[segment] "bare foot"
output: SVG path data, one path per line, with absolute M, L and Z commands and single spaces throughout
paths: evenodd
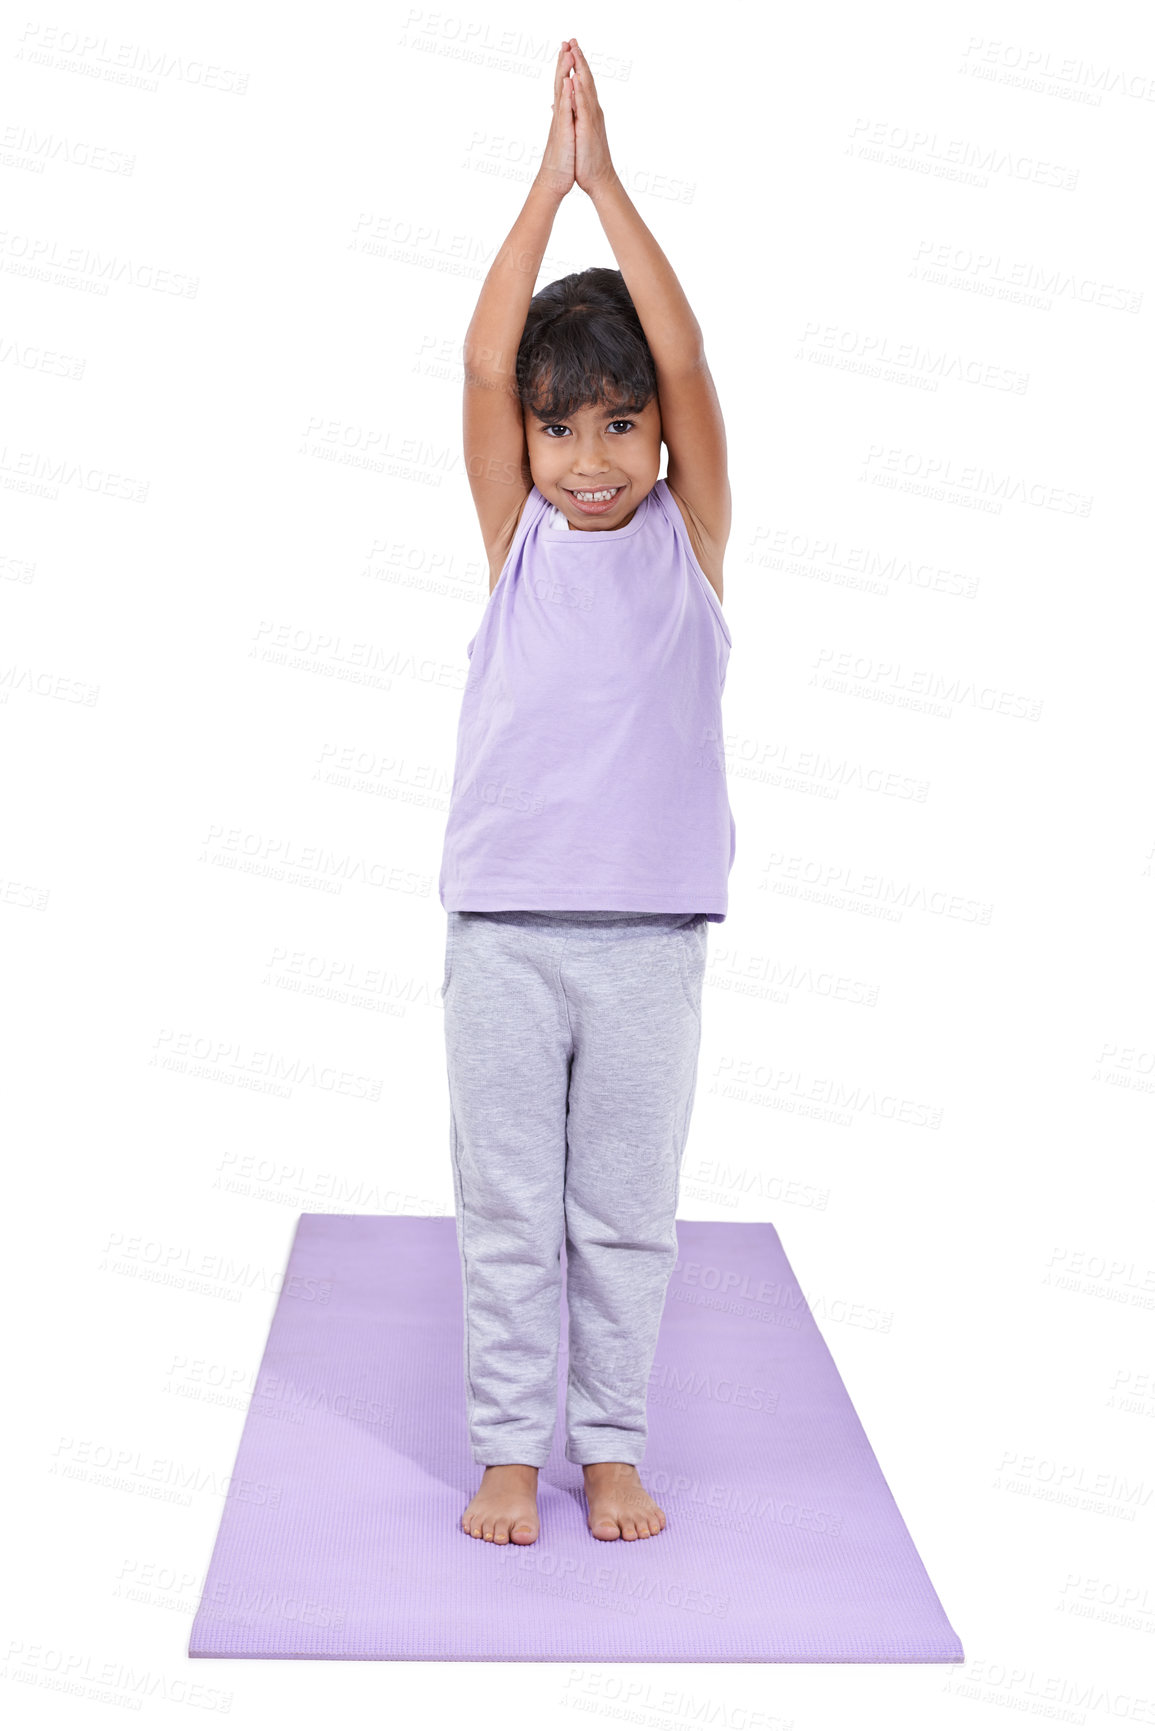
M 540 1531 L 536 1500 L 538 1467 L 521 1464 L 500 1464 L 485 1466 L 481 1484 L 462 1517 L 462 1529 L 471 1536 L 502 1544 L 510 1543 L 529 1544 L 536 1540 Z
M 660 1532 L 666 1525 L 666 1514 L 649 1496 L 641 1482 L 636 1465 L 618 1462 L 589 1463 L 583 1466 L 584 1485 L 588 1506 L 588 1524 L 594 1537 L 602 1540 L 647 1538 Z

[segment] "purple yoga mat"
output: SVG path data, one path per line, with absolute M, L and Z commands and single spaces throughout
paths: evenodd
M 679 1220 L 679 1263 L 670 1282 L 650 1386 L 643 1481 L 669 1517 L 666 1530 L 650 1539 L 599 1541 L 588 1530 L 580 1469 L 563 1455 L 566 1304 L 563 1298 L 558 1421 L 551 1458 L 539 1475 L 540 1538 L 532 1545 L 495 1545 L 464 1534 L 459 1520 L 482 1475 L 468 1445 L 462 1360 L 462 1288 L 454 1217 L 301 1215 L 189 1645 L 191 1658 L 735 1662 L 959 1662 L 963 1655 L 771 1224 Z

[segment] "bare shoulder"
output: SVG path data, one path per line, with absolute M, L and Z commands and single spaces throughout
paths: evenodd
M 728 533 L 725 539 L 713 538 L 687 501 L 676 492 L 667 479 L 667 489 L 680 513 L 697 560 L 721 602 L 723 595 L 723 562 Z
M 489 590 L 492 595 L 504 567 L 530 497 L 530 489 L 526 488 L 502 521 L 492 539 L 485 544 L 489 565 Z

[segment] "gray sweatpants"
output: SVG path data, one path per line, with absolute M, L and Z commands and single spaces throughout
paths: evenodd
M 566 1247 L 566 1295 L 570 1318 L 565 1455 L 572 1462 L 642 1461 L 647 1433 L 646 1398 L 666 1291 L 678 1251 L 675 1224 L 681 1165 L 696 1088 L 708 922 L 701 914 L 515 912 L 449 912 L 443 992 L 455 1202 L 463 1287 L 465 1390 L 474 1461 L 544 1465 L 551 1450 L 556 1418 L 563 1239 Z

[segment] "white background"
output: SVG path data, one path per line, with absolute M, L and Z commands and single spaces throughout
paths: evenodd
M 0 901 L 9 1146 L 8 1486 L 27 1538 L 6 1572 L 6 1693 L 21 1724 L 123 1724 L 90 1681 L 65 1690 L 60 1655 L 216 1691 L 232 1722 L 583 1726 L 594 1716 L 643 1725 L 970 1727 L 1042 1716 L 1085 1725 L 1152 1724 L 1155 1257 L 1148 1183 L 1153 1117 L 1150 505 L 1152 30 L 1129 5 L 635 8 L 236 7 L 18 7 L 4 24 L 0 367 L 3 798 Z M 966 1656 L 966 1666 L 489 1667 L 188 1661 L 184 1651 L 296 1220 L 301 1211 L 451 1214 L 437 879 L 466 653 L 488 591 L 460 444 L 460 343 L 490 259 L 515 218 L 547 134 L 556 47 L 575 31 L 592 61 L 618 170 L 697 311 L 727 422 L 734 507 L 723 600 L 734 639 L 724 710 L 737 837 L 728 920 L 711 931 L 699 1092 L 683 1177 L 683 1215 L 774 1222 Z M 614 258 L 579 190 L 563 204 L 539 282 Z M 140 1689 L 128 1699 L 152 1725 L 199 1718 Z M 653 1690 L 630 1720 L 625 1688 Z

